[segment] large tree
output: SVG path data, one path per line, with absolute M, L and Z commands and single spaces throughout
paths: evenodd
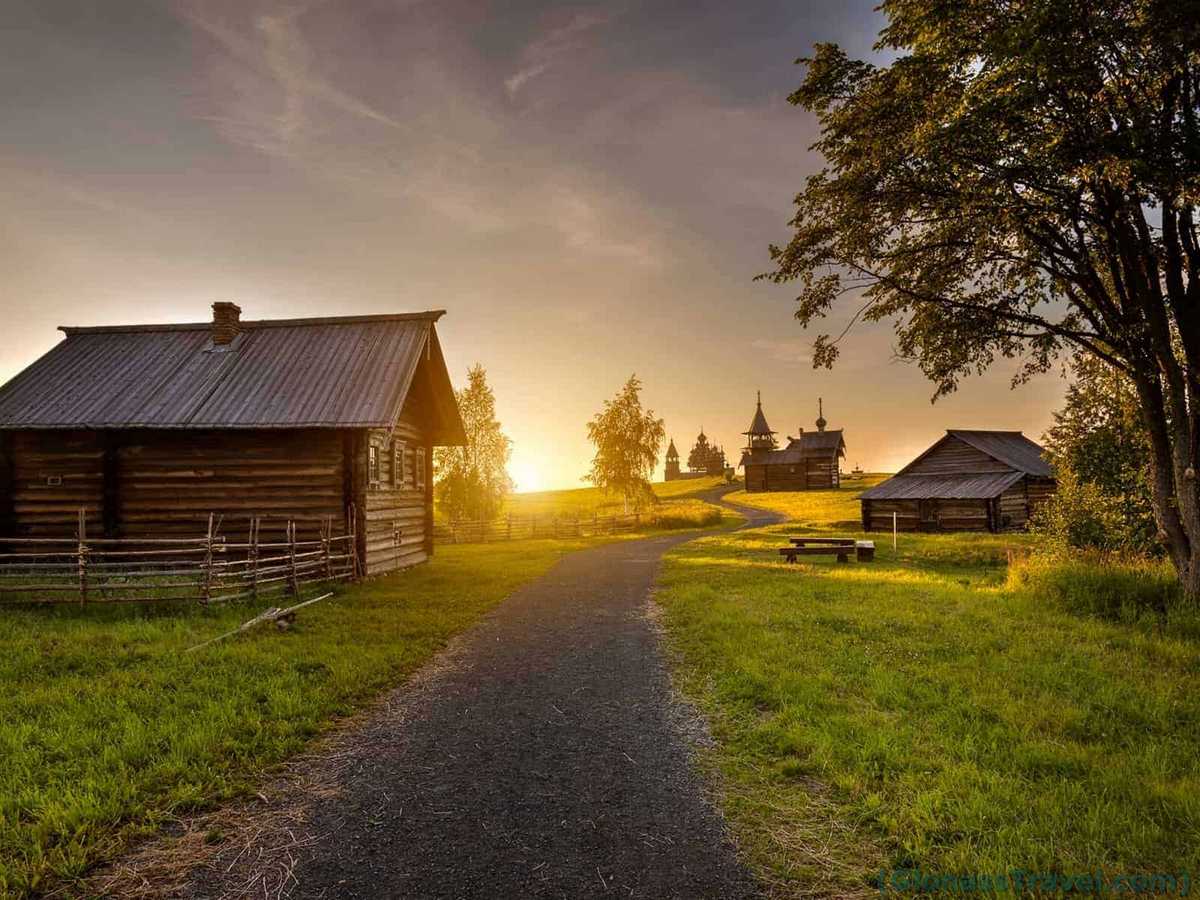
M 652 502 L 654 498 L 648 477 L 655 467 L 665 435 L 664 420 L 655 417 L 652 410 L 643 410 L 640 398 L 641 382 L 633 374 L 613 400 L 605 401 L 603 409 L 587 424 L 588 435 L 596 450 L 591 469 L 585 478 L 606 492 L 622 495 L 627 512 L 631 503 Z
M 776 268 L 764 277 L 800 284 L 796 316 L 805 327 L 851 297 L 848 320 L 893 320 L 899 353 L 918 362 L 941 396 L 1000 357 L 1021 359 L 1019 379 L 1049 369 L 1064 350 L 1097 356 L 1132 380 L 1151 453 L 1151 487 L 1157 524 L 1187 594 L 1200 597 L 1200 314 L 1200 242 L 1195 215 L 1200 189 L 1200 13 L 1196 0 L 963 0 L 884 0 L 887 22 L 876 49 L 892 62 L 879 66 L 851 59 L 835 45 L 817 45 L 792 101 L 817 115 L 822 131 L 814 146 L 827 162 L 798 195 L 790 243 L 770 248 Z M 830 365 L 837 356 L 839 339 L 823 333 L 816 340 L 815 364 Z
M 436 450 L 435 463 L 438 479 L 435 489 L 439 503 L 452 519 L 490 519 L 498 513 L 505 498 L 513 488 L 506 467 L 511 455 L 512 442 L 504 433 L 495 416 L 495 399 L 482 366 L 477 364 L 468 370 L 468 385 L 456 392 L 457 403 L 464 423 L 467 442 L 463 447 L 441 447 Z

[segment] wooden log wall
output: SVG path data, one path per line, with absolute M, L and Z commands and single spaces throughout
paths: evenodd
M 891 532 L 893 525 L 893 513 L 896 513 L 896 526 L 898 531 L 988 531 L 990 521 L 988 500 L 961 500 L 943 499 L 923 501 L 906 499 L 902 500 L 862 500 L 863 527 L 867 531 Z M 922 521 L 922 502 L 932 505 L 933 521 Z
M 65 431 L 15 432 L 8 437 L 10 452 L 8 467 L 10 475 L 7 505 L 11 516 L 12 533 L 17 536 L 47 537 L 72 536 L 77 532 L 80 507 L 86 509 L 88 533 L 97 534 L 103 532 L 103 446 L 98 432 Z
M 378 480 L 372 484 L 369 478 L 364 492 L 363 547 L 365 574 L 372 575 L 425 562 L 432 553 L 432 468 L 429 448 L 417 417 L 407 410 L 391 435 L 385 430 L 371 430 L 364 445 L 364 453 L 369 454 L 369 447 L 374 447 L 379 456 Z M 424 458 L 424 486 L 418 482 L 418 455 Z M 397 445 L 404 446 L 398 461 Z
M 332 518 L 336 533 L 345 533 L 342 442 L 336 431 L 316 430 L 258 431 L 122 433 L 117 451 L 117 522 L 121 537 L 145 537 L 204 533 L 210 511 L 221 517 L 221 533 L 232 539 L 245 540 L 252 516 L 261 516 L 261 537 L 264 542 L 284 538 L 288 519 L 296 519 L 299 540 L 312 540 L 320 537 L 320 519 Z
M 780 464 L 750 464 L 745 467 L 746 492 L 779 491 L 827 490 L 838 487 L 838 461 L 836 457 L 810 457 L 800 462 Z
M 319 539 L 321 519 L 332 518 L 335 534 L 345 534 L 342 436 L 325 430 L 255 432 L 139 431 L 117 432 L 20 431 L 10 436 L 12 533 L 24 536 L 72 536 L 77 530 L 79 508 L 85 508 L 89 535 L 138 538 L 204 535 L 210 512 L 222 518 L 221 533 L 231 540 L 246 540 L 251 516 L 262 516 L 261 537 L 264 541 L 284 538 L 288 518 L 297 518 L 299 540 Z

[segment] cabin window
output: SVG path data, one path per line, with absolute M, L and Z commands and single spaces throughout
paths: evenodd
M 371 444 L 368 449 L 368 479 L 370 487 L 377 487 L 380 482 L 380 469 L 379 448 Z
M 426 455 L 424 447 L 420 447 L 415 450 L 415 471 L 416 487 L 421 490 L 424 490 L 426 486 Z
M 401 441 L 394 441 L 392 447 L 392 487 L 399 488 L 403 487 L 405 482 L 405 474 L 406 450 L 405 443 Z

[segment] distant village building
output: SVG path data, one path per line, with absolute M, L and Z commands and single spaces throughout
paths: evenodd
M 665 472 L 665 481 L 679 480 L 681 476 L 680 461 L 678 452 L 672 439 L 671 439 L 666 453 Z
M 1024 528 L 1037 507 L 1052 495 L 1057 487 L 1042 448 L 1019 432 L 995 431 L 948 430 L 945 436 L 890 479 L 860 494 L 863 528 L 867 531 L 892 529 L 894 516 L 899 531 L 1003 531 Z
M 748 442 L 740 461 L 745 473 L 745 484 L 747 492 L 820 490 L 837 488 L 840 484 L 839 462 L 845 455 L 846 450 L 842 429 L 827 430 L 827 422 L 823 415 L 823 401 L 819 399 L 819 410 L 815 432 L 805 432 L 802 428 L 798 437 L 788 437 L 788 444 L 781 450 L 764 416 L 759 392 L 755 415 L 746 434 Z
M 89 535 L 141 539 L 203 534 L 212 513 L 223 533 L 245 540 L 252 518 L 261 517 L 262 538 L 280 540 L 290 519 L 304 540 L 318 537 L 323 523 L 346 535 L 353 522 L 361 571 L 372 574 L 421 562 L 432 554 L 432 447 L 465 443 L 464 429 L 435 329 L 442 312 L 242 322 L 235 303 L 214 303 L 212 323 L 64 328 L 66 338 L 0 389 L 0 537 L 60 537 L 75 534 L 81 508 Z
M 689 454 L 687 471 L 681 471 L 679 455 L 672 438 L 667 449 L 664 476 L 666 481 L 725 474 L 726 458 L 723 448 L 711 443 L 702 428 Z

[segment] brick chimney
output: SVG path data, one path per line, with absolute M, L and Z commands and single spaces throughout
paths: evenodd
M 230 345 L 240 332 L 240 319 L 241 309 L 237 304 L 226 301 L 213 302 L 212 340 L 214 345 L 223 346 Z

